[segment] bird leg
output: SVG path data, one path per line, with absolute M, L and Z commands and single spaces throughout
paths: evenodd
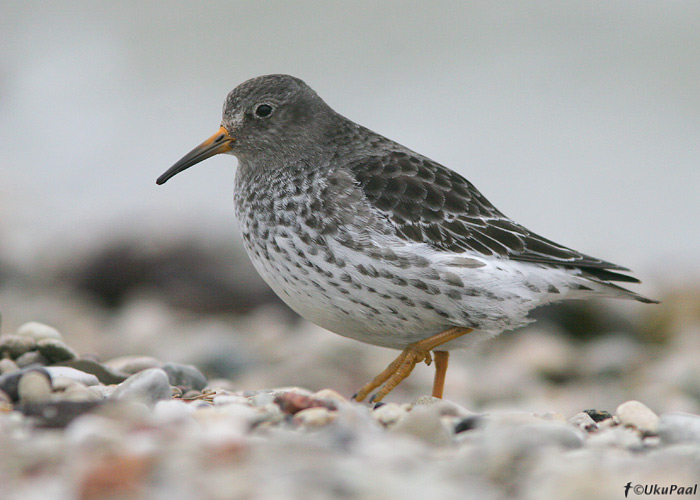
M 382 386 L 380 390 L 371 397 L 370 402 L 377 402 L 382 399 L 401 382 L 409 376 L 416 364 L 425 361 L 429 366 L 432 362 L 431 351 L 440 346 L 472 331 L 470 328 L 454 327 L 422 340 L 409 344 L 393 362 L 381 373 L 370 382 L 361 388 L 353 398 L 357 401 L 362 401 L 375 389 Z M 442 397 L 448 358 L 448 351 L 435 351 L 436 363 L 436 374 L 433 389 L 433 396 Z
M 438 398 L 442 399 L 449 357 L 449 351 L 434 351 L 435 367 L 435 374 L 432 393 L 432 396 Z

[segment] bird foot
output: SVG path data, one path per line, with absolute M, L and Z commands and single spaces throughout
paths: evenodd
M 431 351 L 441 345 L 472 331 L 471 329 L 455 327 L 423 340 L 408 345 L 401 353 L 386 369 L 358 391 L 352 398 L 357 401 L 362 401 L 373 391 L 381 386 L 381 389 L 370 398 L 370 403 L 379 402 L 391 391 L 410 375 L 416 364 L 423 361 L 429 366 L 433 360 Z M 436 373 L 441 375 L 441 379 L 437 397 L 441 397 L 447 363 L 445 356 L 441 350 L 436 356 L 440 355 Z M 436 394 L 435 385 L 432 393 Z M 436 375 L 436 385 L 438 379 Z

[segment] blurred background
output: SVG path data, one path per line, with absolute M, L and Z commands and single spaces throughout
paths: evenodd
M 235 158 L 218 156 L 157 188 L 154 180 L 181 156 L 218 129 L 222 103 L 228 91 L 246 79 L 266 73 L 288 73 L 306 80 L 336 111 L 454 169 L 470 179 L 499 209 L 534 231 L 579 250 L 630 267 L 645 283 L 634 290 L 663 301 L 659 307 L 609 301 L 550 307 L 537 312 L 539 323 L 456 355 L 448 376 L 447 397 L 474 409 L 505 407 L 572 413 L 587 407 L 610 408 L 634 396 L 658 411 L 700 410 L 700 259 L 698 187 L 700 183 L 700 4 L 691 1 L 523 2 L 266 2 L 3 2 L 0 20 L 0 307 L 2 333 L 12 333 L 22 323 L 35 320 L 55 325 L 76 349 L 107 359 L 126 354 L 152 355 L 164 360 L 194 363 L 212 378 L 222 377 L 245 389 L 301 384 L 314 390 L 329 386 L 348 395 L 387 364 L 396 353 L 341 338 L 298 319 L 280 303 L 255 274 L 242 249 L 232 205 Z M 429 392 L 432 369 L 421 367 L 389 399 L 401 400 Z

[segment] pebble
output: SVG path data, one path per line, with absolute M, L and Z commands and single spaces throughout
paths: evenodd
M 692 443 L 700 443 L 700 416 L 686 413 L 667 413 L 661 415 L 658 427 L 658 434 L 663 444 Z
M 31 368 L 29 369 L 24 369 L 1 375 L 0 378 L 0 390 L 7 394 L 14 402 L 19 400 L 18 386 L 21 379 L 28 371 L 38 371 L 43 373 L 47 377 L 51 377 L 44 368 Z
M 30 370 L 23 374 L 19 380 L 17 390 L 19 399 L 21 403 L 41 403 L 49 400 L 51 396 L 52 390 L 51 378 L 44 372 L 36 370 Z
M 639 401 L 632 400 L 621 404 L 616 411 L 616 416 L 622 424 L 636 429 L 646 435 L 652 435 L 658 433 L 659 417 L 650 409 Z
M 580 430 L 587 432 L 592 432 L 598 429 L 598 426 L 594 420 L 589 414 L 584 412 L 581 412 L 568 419 L 568 423 L 576 427 Z
M 207 379 L 195 366 L 176 363 L 164 363 L 161 367 L 168 375 L 170 385 L 180 387 L 185 392 L 192 390 L 199 391 L 203 390 L 207 384 Z
M 414 437 L 428 444 L 435 446 L 445 446 L 451 443 L 453 439 L 452 433 L 443 423 L 439 405 L 429 404 L 421 406 L 415 406 L 409 411 L 405 417 L 400 419 L 390 428 L 390 432 L 409 435 Z
M 17 371 L 19 370 L 19 366 L 12 359 L 6 358 L 2 358 L 0 361 L 0 375 Z
M 6 354 L 15 359 L 25 353 L 33 350 L 37 348 L 37 342 L 32 338 L 24 336 L 6 334 L 8 335 L 0 335 L 0 357 Z
M 385 427 L 391 427 L 405 417 L 408 413 L 408 405 L 404 405 L 392 402 L 388 402 L 376 408 L 372 411 L 371 416 Z
M 19 327 L 16 333 L 18 335 L 32 338 L 37 341 L 44 339 L 51 338 L 49 339 L 63 340 L 63 338 L 59 331 L 53 327 L 39 322 L 28 322 Z
M 24 353 L 15 360 L 17 365 L 21 368 L 33 365 L 41 366 L 45 366 L 50 364 L 50 360 L 45 356 L 38 351 L 30 351 Z
M 57 363 L 61 366 L 65 366 L 79 370 L 96 376 L 100 383 L 109 385 L 112 384 L 118 384 L 124 381 L 128 376 L 127 374 L 121 373 L 106 366 L 94 360 L 83 358 L 79 359 L 75 359 Z
M 324 407 L 312 407 L 300 411 L 294 414 L 293 421 L 295 424 L 310 427 L 319 427 L 324 426 L 335 420 L 337 416 L 337 412 L 333 412 Z
M 52 362 L 59 362 L 66 361 L 78 358 L 78 353 L 64 342 L 60 340 L 52 338 L 45 338 L 36 342 L 36 345 L 40 353 L 42 354 Z
M 97 385 L 99 382 L 98 378 L 94 375 L 70 367 L 60 366 L 51 366 L 45 368 L 52 378 L 61 377 L 73 380 L 87 386 Z
M 618 426 L 602 429 L 598 432 L 591 434 L 587 442 L 588 447 L 615 448 L 626 449 L 632 451 L 638 451 L 643 449 L 643 443 L 639 433 L 634 430 L 635 429 Z
M 124 356 L 112 359 L 105 362 L 105 366 L 115 371 L 129 375 L 132 375 L 141 371 L 152 368 L 160 368 L 164 363 L 154 357 L 146 356 L 133 356 Z
M 119 384 L 110 397 L 116 400 L 124 399 L 129 400 L 139 400 L 149 404 L 154 404 L 161 400 L 169 400 L 171 397 L 171 391 L 168 376 L 165 371 L 159 368 L 151 368 L 132 375 L 123 382 Z

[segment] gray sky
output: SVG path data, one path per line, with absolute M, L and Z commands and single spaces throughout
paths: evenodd
M 222 101 L 229 90 L 248 78 L 267 73 L 290 73 L 305 80 L 338 112 L 466 175 L 500 210 L 538 233 L 589 254 L 635 268 L 653 286 L 675 280 L 693 281 L 700 277 L 700 205 L 697 192 L 700 185 L 700 2 L 609 2 L 222 2 L 53 2 L 49 3 L 17 2 L 3 6 L 0 29 L 0 133 L 2 137 L 0 196 L 0 256 L 27 261 L 51 248 L 74 248 L 122 232 L 196 233 L 202 237 L 238 238 L 231 201 L 235 164 L 233 157 L 217 157 L 188 171 L 158 188 L 154 180 L 171 164 L 218 128 Z

